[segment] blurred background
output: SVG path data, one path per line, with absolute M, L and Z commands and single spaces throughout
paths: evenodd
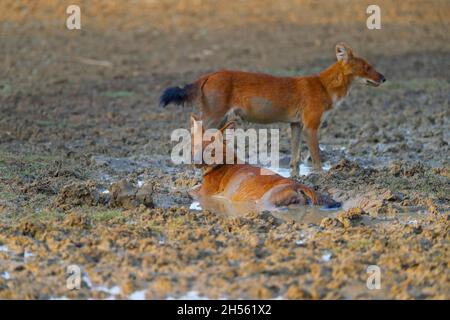
M 197 74 L 211 70 L 226 68 L 274 72 L 295 72 L 312 66 L 319 69 L 334 59 L 333 45 L 339 41 L 346 41 L 359 54 L 373 61 L 378 56 L 390 57 L 391 63 L 402 60 L 405 55 L 419 54 L 419 61 L 400 69 L 386 70 L 388 74 L 407 76 L 420 71 L 421 64 L 431 52 L 441 55 L 448 54 L 450 49 L 449 28 L 450 2 L 445 0 L 375 1 L 381 8 L 382 30 L 369 30 L 366 26 L 366 9 L 373 1 L 344 0 L 340 1 L 319 1 L 297 0 L 276 1 L 262 0 L 141 0 L 121 1 L 109 0 L 87 1 L 46 0 L 26 1 L 2 0 L 0 4 L 1 38 L 1 81 L 10 85 L 13 91 L 22 86 L 57 91 L 66 82 L 114 77 L 130 77 L 155 73 L 175 73 L 192 72 Z M 66 9 L 72 3 L 81 7 L 81 30 L 68 31 L 65 25 L 67 16 Z M 449 65 L 448 59 L 439 60 L 429 59 L 426 64 L 440 64 L 436 76 L 445 76 Z M 101 60 L 98 64 L 91 60 Z

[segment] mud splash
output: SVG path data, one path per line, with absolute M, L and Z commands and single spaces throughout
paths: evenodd
M 371 216 L 363 210 L 357 207 L 351 205 L 355 201 L 346 201 L 340 209 L 325 209 L 319 206 L 300 206 L 279 208 L 278 210 L 260 212 L 254 203 L 242 202 L 231 202 L 226 199 L 218 197 L 211 197 L 206 199 L 199 199 L 190 205 L 190 210 L 197 211 L 206 210 L 223 216 L 226 218 L 244 217 L 250 214 L 267 214 L 287 222 L 295 222 L 301 224 L 317 225 L 324 228 L 337 227 L 353 227 L 358 225 L 373 226 L 379 224 L 387 224 L 395 221 L 405 224 L 411 224 L 427 217 L 423 207 L 417 207 L 403 208 L 403 212 L 399 213 L 392 217 L 384 216 Z
M 195 200 L 190 204 L 189 208 L 192 210 L 196 210 L 198 211 L 204 208 L 207 210 L 212 210 L 213 212 L 232 215 L 236 213 L 240 215 L 257 210 L 252 203 L 248 203 L 232 204 L 223 199 L 216 198 L 216 200 L 210 199 L 211 200 L 203 199 L 200 201 Z M 283 177 L 287 178 L 291 177 L 291 169 L 287 167 L 282 167 L 263 167 L 262 168 L 270 170 Z M 299 172 L 300 176 L 306 176 L 316 172 L 312 166 L 303 162 L 299 167 Z M 325 163 L 322 168 L 324 172 L 330 170 L 331 166 L 329 163 Z M 307 210 L 315 211 L 315 209 L 309 209 Z

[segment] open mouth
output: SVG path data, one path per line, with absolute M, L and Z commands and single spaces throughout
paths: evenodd
M 380 84 L 379 82 L 375 82 L 375 81 L 369 79 L 365 79 L 365 84 L 368 85 L 375 87 L 379 86 Z

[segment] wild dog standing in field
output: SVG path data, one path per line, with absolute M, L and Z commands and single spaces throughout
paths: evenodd
M 247 164 L 237 164 L 236 153 L 233 154 L 234 160 L 233 164 L 226 164 L 227 152 L 226 142 L 224 138 L 226 129 L 234 129 L 235 125 L 235 121 L 230 121 L 223 126 L 214 136 L 214 141 L 222 141 L 223 143 L 221 163 L 207 164 L 203 162 L 199 165 L 203 170 L 202 185 L 191 193 L 195 198 L 220 197 L 232 202 L 250 202 L 255 204 L 258 209 L 263 210 L 269 210 L 292 205 L 323 205 L 328 208 L 338 208 L 342 205 L 326 195 L 317 193 L 313 190 L 291 179 L 283 177 L 267 169 Z M 196 117 L 191 116 L 192 154 L 192 158 L 202 159 L 203 151 L 212 141 L 202 141 L 201 148 L 195 148 L 195 137 L 203 137 L 204 130 Z
M 181 105 L 187 102 L 195 101 L 201 105 L 202 119 L 207 128 L 218 128 L 226 122 L 228 116 L 234 114 L 250 122 L 263 123 L 286 122 L 291 124 L 291 164 L 292 174 L 297 176 L 299 172 L 300 154 L 300 139 L 302 128 L 305 134 L 314 167 L 318 170 L 322 170 L 318 140 L 318 131 L 323 114 L 342 101 L 348 93 L 353 83 L 357 82 L 377 87 L 386 80 L 384 76 L 378 72 L 364 59 L 354 56 L 350 47 L 343 43 L 339 43 L 335 47 L 337 62 L 318 74 L 304 77 L 277 77 L 264 74 L 235 71 L 219 71 L 202 76 L 197 81 L 182 88 L 174 87 L 166 89 L 160 99 L 161 106 L 165 106 L 170 103 Z

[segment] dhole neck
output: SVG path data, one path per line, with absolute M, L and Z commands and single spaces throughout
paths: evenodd
M 206 167 L 203 168 L 203 175 L 202 173 L 203 177 L 204 177 L 208 175 L 214 171 L 219 169 L 225 164 L 219 164 L 215 165 L 210 165 Z
M 211 165 L 207 165 L 203 167 L 203 174 L 202 172 L 203 177 L 204 177 L 215 171 L 219 170 L 228 164 L 225 163 L 226 159 L 226 156 L 224 156 L 224 163 L 220 164 Z M 236 155 L 234 155 L 234 164 L 238 163 L 238 159 Z M 225 152 L 224 153 L 225 155 Z
M 346 96 L 351 86 L 353 80 L 353 76 L 350 67 L 346 65 L 342 61 L 338 61 L 332 65 L 318 75 L 320 80 L 322 84 L 326 90 L 332 102 L 333 103 L 342 99 Z

